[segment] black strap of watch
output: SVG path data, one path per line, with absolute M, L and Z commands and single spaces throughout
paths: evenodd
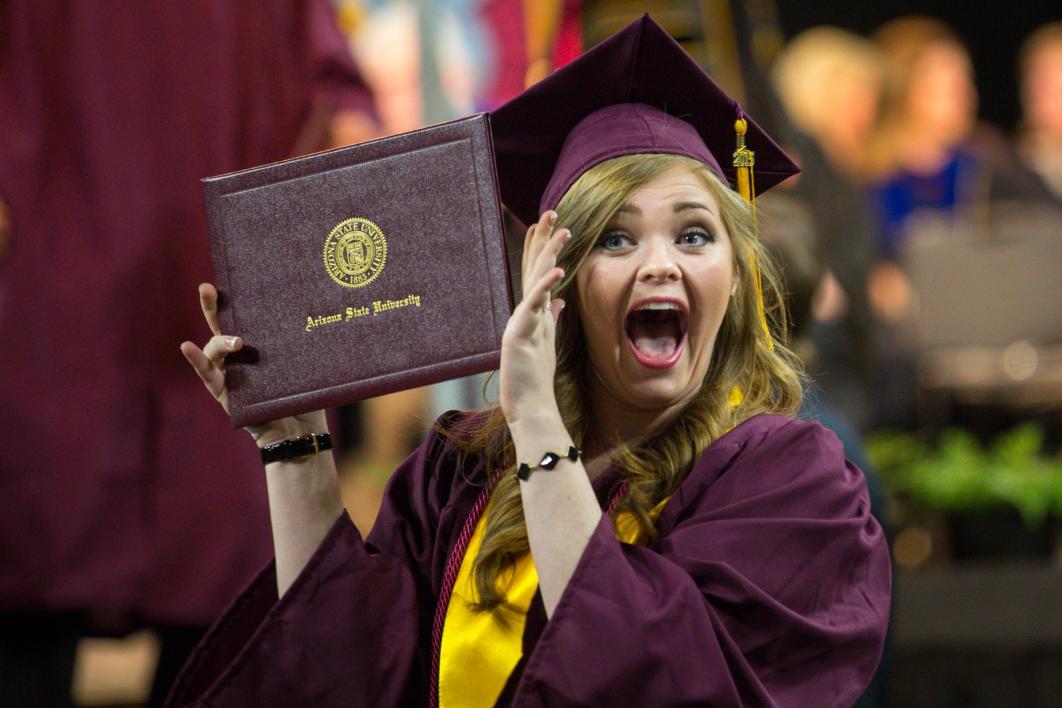
M 331 436 L 327 433 L 314 433 L 270 444 L 260 450 L 262 462 L 267 465 L 274 462 L 289 460 L 313 455 L 326 450 L 330 450 L 333 446 Z

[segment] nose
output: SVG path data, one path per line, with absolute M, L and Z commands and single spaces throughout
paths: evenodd
M 669 282 L 681 280 L 682 275 L 674 257 L 674 253 L 670 246 L 670 243 L 663 239 L 648 239 L 645 245 L 644 258 L 639 268 L 638 279 L 643 282 Z

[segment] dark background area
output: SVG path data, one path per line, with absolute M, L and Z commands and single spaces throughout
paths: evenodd
M 889 20 L 908 14 L 924 15 L 944 21 L 957 31 L 971 54 L 980 98 L 979 116 L 1009 132 L 1016 129 L 1020 114 L 1017 55 L 1024 40 L 1035 30 L 1048 22 L 1062 20 L 1062 2 L 1045 0 L 1008 0 L 1004 2 L 927 0 L 889 0 L 842 2 L 835 0 L 778 0 L 777 5 L 782 29 L 787 39 L 804 30 L 817 25 L 832 25 L 867 35 Z

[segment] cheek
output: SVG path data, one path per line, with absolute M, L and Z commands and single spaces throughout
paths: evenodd
M 621 287 L 614 269 L 603 267 L 589 260 L 581 269 L 576 282 L 578 295 L 577 297 L 580 316 L 586 330 L 603 329 L 614 319 L 618 301 L 621 296 Z
M 589 264 L 585 264 L 579 274 L 576 284 L 577 289 L 576 296 L 579 318 L 587 347 L 592 351 L 599 338 L 602 304 L 597 285 L 599 281 L 595 274 L 595 269 Z
M 592 322 L 595 314 L 594 310 L 595 298 L 591 284 L 594 280 L 594 268 L 587 262 L 580 270 L 576 280 L 576 290 L 575 295 L 579 316 L 585 330 L 588 324 Z
M 692 275 L 700 285 L 696 290 L 697 304 L 702 314 L 701 324 L 696 335 L 701 339 L 713 342 L 728 307 L 734 282 L 734 271 L 729 262 L 723 261 Z
M 609 371 L 617 356 L 617 350 L 623 348 L 622 338 L 617 336 L 623 324 L 617 321 L 623 296 L 623 284 L 614 269 L 587 262 L 581 269 L 576 281 L 578 309 L 587 353 L 592 366 L 600 372 Z

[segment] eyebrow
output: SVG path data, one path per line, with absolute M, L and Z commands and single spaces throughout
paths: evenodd
M 673 207 L 673 212 L 676 213 L 688 210 L 704 210 L 713 215 L 716 213 L 707 206 L 698 202 L 678 202 Z
M 704 204 L 697 202 L 678 202 L 673 207 L 673 213 L 677 213 L 689 210 L 703 210 L 711 214 L 715 215 L 714 211 Z M 629 213 L 635 215 L 640 215 L 641 211 L 638 207 L 629 204 L 625 204 L 617 210 L 617 213 Z

